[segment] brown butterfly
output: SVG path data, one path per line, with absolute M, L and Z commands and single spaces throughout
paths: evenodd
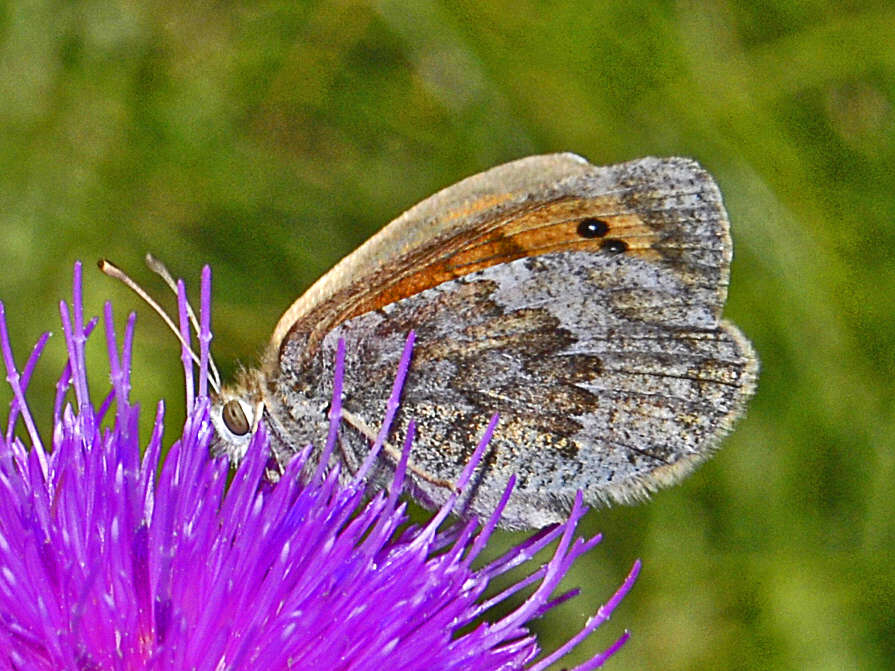
M 289 308 L 278 323 L 261 367 L 245 374 L 239 386 L 222 391 L 212 413 L 219 436 L 217 450 L 238 461 L 257 426 L 269 431 L 273 456 L 281 466 L 308 444 L 325 444 L 336 346 L 344 338 L 347 348 L 343 403 L 346 415 L 335 454 L 348 478 L 359 467 L 374 440 L 408 331 L 417 333 L 413 357 L 388 447 L 371 477 L 376 485 L 389 482 L 410 419 L 418 423 L 408 471 L 413 496 L 428 508 L 445 502 L 493 413 L 500 413 L 500 422 L 472 487 L 463 493 L 458 507 L 484 517 L 494 509 L 512 473 L 518 478 L 501 523 L 508 528 L 537 527 L 563 519 L 578 489 L 589 503 L 632 502 L 678 480 L 711 455 L 742 411 L 755 386 L 758 363 L 751 345 L 736 327 L 722 319 L 732 252 L 728 221 L 716 183 L 696 162 L 683 158 L 648 158 L 600 168 L 571 153 L 523 158 L 463 180 L 408 210 L 329 271 Z

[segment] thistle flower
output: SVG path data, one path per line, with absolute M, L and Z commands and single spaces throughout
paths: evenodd
M 369 494 L 360 475 L 348 486 L 340 486 L 337 472 L 320 467 L 307 483 L 298 478 L 311 450 L 298 455 L 275 486 L 264 480 L 268 437 L 259 432 L 230 482 L 227 462 L 208 456 L 213 435 L 207 394 L 210 272 L 203 270 L 199 336 L 198 395 L 194 395 L 193 363 L 187 346 L 183 352 L 189 412 L 181 435 L 162 459 L 163 403 L 159 403 L 152 435 L 141 457 L 137 408 L 129 402 L 134 315 L 129 317 L 120 351 L 109 304 L 105 305 L 104 324 L 109 354 L 111 389 L 98 404 L 89 395 L 83 345 L 98 321 L 83 322 L 80 264 L 76 264 L 72 306 L 61 303 L 62 326 L 69 359 L 57 386 L 51 450 L 41 441 L 25 393 L 48 336 L 41 337 L 20 373 L 15 364 L 0 303 L 0 347 L 13 395 L 7 427 L 0 441 L 0 669 L 194 669 L 198 670 L 281 669 L 546 669 L 606 620 L 634 582 L 639 561 L 611 599 L 564 646 L 544 657 L 527 623 L 576 593 L 551 596 L 574 560 L 600 540 L 575 537 L 576 524 L 586 510 L 578 499 L 566 523 L 540 531 L 501 557 L 476 569 L 472 567 L 496 525 L 502 504 L 484 524 L 463 520 L 442 527 L 451 510 L 450 501 L 424 526 L 410 526 L 399 496 L 411 440 L 407 444 L 390 491 Z M 526 562 L 555 541 L 552 558 L 509 589 L 488 598 L 485 591 L 494 578 Z M 487 620 L 492 607 L 527 587 L 532 593 L 507 615 Z M 337 373 L 328 450 L 332 450 L 339 425 L 341 364 Z M 628 633 L 576 670 L 597 668 L 626 641 Z M 494 429 L 493 421 L 457 487 L 464 488 Z M 182 334 L 188 331 L 186 292 L 177 284 Z M 411 352 L 408 344 L 391 401 L 395 408 Z M 20 419 L 31 448 L 14 432 Z

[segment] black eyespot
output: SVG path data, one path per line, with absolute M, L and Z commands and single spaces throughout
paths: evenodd
M 628 248 L 628 243 L 622 240 L 616 239 L 605 239 L 602 245 L 602 248 L 612 253 L 620 253 L 626 251 Z
M 240 403 L 236 400 L 230 400 L 223 405 L 222 410 L 222 420 L 229 431 L 235 435 L 240 436 L 249 433 L 251 427 Z
M 590 217 L 582 220 L 577 227 L 577 232 L 579 236 L 590 239 L 603 237 L 608 232 L 609 228 L 608 224 L 604 221 L 596 218 Z

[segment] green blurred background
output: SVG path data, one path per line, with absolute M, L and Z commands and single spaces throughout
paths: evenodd
M 84 260 L 88 305 L 93 314 L 110 297 L 120 312 L 137 309 L 136 396 L 150 409 L 157 398 L 169 399 L 169 441 L 183 416 L 178 347 L 153 314 L 92 267 L 97 258 L 108 255 L 160 295 L 160 283 L 142 266 L 142 253 L 152 250 L 195 287 L 201 264 L 211 263 L 215 274 L 215 351 L 226 372 L 255 359 L 281 312 L 309 283 L 403 209 L 443 186 L 498 163 L 532 153 L 572 150 L 602 164 L 650 154 L 695 156 L 718 178 L 730 212 L 736 253 L 727 314 L 754 340 L 763 365 L 757 396 L 722 452 L 684 483 L 642 506 L 594 512 L 585 525 L 606 538 L 569 576 L 585 593 L 538 623 L 548 648 L 574 632 L 613 590 L 636 557 L 644 559 L 642 578 L 612 619 L 573 658 L 582 660 L 630 627 L 634 636 L 609 669 L 890 669 L 895 658 L 893 367 L 895 287 L 895 9 L 891 2 L 497 2 L 91 2 L 5 2 L 0 11 L 0 287 L 19 361 L 42 329 L 58 329 L 57 300 L 70 294 L 72 261 Z M 55 337 L 32 390 L 46 436 L 50 393 L 62 360 L 62 337 Z

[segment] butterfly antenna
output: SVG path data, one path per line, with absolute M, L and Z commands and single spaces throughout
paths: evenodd
M 177 285 L 171 274 L 161 260 L 149 253 L 145 254 L 145 262 L 152 271 L 159 275 L 171 290 L 177 295 L 178 293 Z M 212 374 L 213 382 L 216 391 L 220 390 L 220 375 L 215 363 L 209 351 L 209 367 Z M 198 338 L 200 334 L 200 328 L 194 310 L 188 302 L 186 305 L 189 319 Z
M 181 344 L 189 353 L 192 359 L 199 366 L 201 361 L 188 342 L 185 342 L 181 333 L 167 313 L 158 303 L 120 268 L 106 259 L 101 259 L 98 263 L 99 269 L 108 276 L 122 282 L 150 306 L 162 319 L 170 329 Z M 176 285 L 167 270 L 161 262 L 147 254 L 147 265 L 155 272 L 161 275 L 168 285 L 177 293 Z M 211 373 L 210 383 L 216 392 L 220 393 L 220 376 L 212 358 L 209 353 L 209 365 Z M 188 313 L 192 324 L 198 333 L 199 329 L 192 308 L 187 304 Z M 157 268 L 161 268 L 161 273 Z

